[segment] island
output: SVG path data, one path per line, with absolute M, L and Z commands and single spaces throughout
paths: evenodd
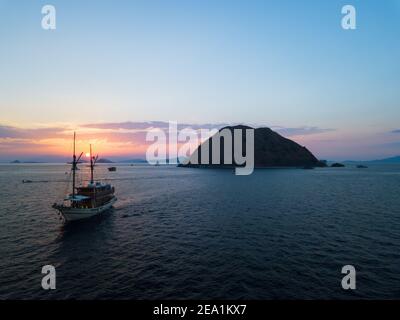
M 340 163 L 334 163 L 330 166 L 336 168 L 340 168 L 345 167 L 345 165 Z
M 234 143 L 235 145 L 233 130 L 238 129 L 243 129 L 242 139 L 243 149 L 245 151 L 246 142 L 245 129 L 254 129 L 254 166 L 255 168 L 292 167 L 304 168 L 317 167 L 326 167 L 326 162 L 318 160 L 306 147 L 302 146 L 295 142 L 282 136 L 271 129 L 266 127 L 257 128 L 255 129 L 248 126 L 240 125 L 236 126 L 230 126 L 220 129 L 216 135 L 220 134 L 222 130 L 227 129 L 232 132 L 232 159 L 234 159 L 233 155 L 234 151 Z M 200 167 L 212 168 L 235 167 L 238 165 L 234 162 L 230 165 L 224 164 L 223 156 L 224 144 L 224 138 L 220 139 L 221 160 L 221 164 L 212 164 L 212 137 L 200 145 L 197 149 L 186 162 L 179 165 L 181 167 L 191 167 L 196 168 Z M 201 154 L 207 141 L 209 144 L 209 164 L 205 164 L 201 163 Z
M 40 164 L 45 162 L 33 161 L 25 161 L 16 160 L 9 162 L 12 164 Z
M 108 164 L 106 163 L 110 164 L 108 163 L 114 163 L 114 162 L 108 159 L 102 158 L 99 159 L 95 162 L 99 163 Z

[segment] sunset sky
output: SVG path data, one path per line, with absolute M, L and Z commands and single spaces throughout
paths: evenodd
M 165 128 L 168 121 L 177 121 L 181 127 L 208 128 L 240 123 L 256 126 L 267 126 L 305 146 L 321 159 L 342 160 L 366 160 L 400 155 L 400 0 L 327 1 L 269 0 L 252 1 L 226 0 L 60 1 L 0 1 L 0 161 L 57 159 L 71 154 L 72 131 L 77 130 L 80 150 L 86 152 L 91 142 L 102 157 L 124 159 L 143 157 L 146 149 L 144 139 L 147 128 Z M 41 7 L 46 4 L 53 4 L 57 11 L 57 29 L 49 32 L 41 28 Z M 357 30 L 341 29 L 341 7 L 346 4 L 353 4 L 357 11 Z

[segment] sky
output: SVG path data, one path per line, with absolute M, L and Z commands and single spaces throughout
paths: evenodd
M 48 0 L 44 1 L 0 0 L 0 161 L 65 156 L 70 153 L 72 132 L 77 130 L 79 147 L 84 151 L 91 142 L 104 157 L 132 158 L 144 156 L 146 148 L 144 140 L 146 130 L 172 121 L 199 128 L 241 123 L 259 127 L 267 126 L 305 146 L 321 159 L 344 160 L 367 160 L 400 155 L 400 0 L 329 0 L 261 0 L 154 0 L 106 1 Z M 354 31 L 341 28 L 342 7 L 349 3 L 356 8 L 357 27 Z M 56 30 L 45 30 L 41 28 L 42 6 L 50 4 L 56 8 Z

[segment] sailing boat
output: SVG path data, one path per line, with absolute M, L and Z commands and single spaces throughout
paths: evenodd
M 62 203 L 57 203 L 53 204 L 53 208 L 58 210 L 61 215 L 63 216 L 66 221 L 74 221 L 89 218 L 98 215 L 111 208 L 112 206 L 117 200 L 114 194 L 115 190 L 113 186 L 94 181 L 94 168 L 98 159 L 98 156 L 94 157 L 92 155 L 92 149 L 90 145 L 90 182 L 84 186 L 76 187 L 76 171 L 79 170 L 77 166 L 80 162 L 83 153 L 81 153 L 78 158 L 75 153 L 76 135 L 74 132 L 74 147 L 72 165 L 72 193 L 65 198 Z

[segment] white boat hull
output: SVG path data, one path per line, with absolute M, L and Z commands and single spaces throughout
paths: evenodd
M 102 206 L 94 208 L 79 208 L 67 207 L 61 206 L 56 208 L 60 211 L 60 212 L 66 221 L 73 221 L 91 218 L 91 217 L 102 214 L 106 210 L 110 209 L 117 200 L 117 198 L 114 198 Z

